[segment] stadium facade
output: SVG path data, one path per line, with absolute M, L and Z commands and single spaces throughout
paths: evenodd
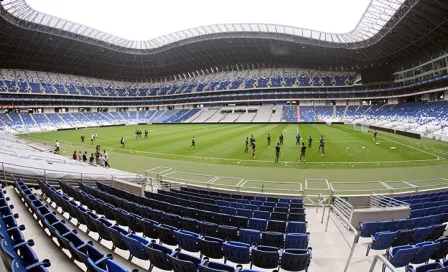
M 446 46 L 448 7 L 447 1 L 416 0 L 372 1 L 353 31 L 343 34 L 333 34 L 285 26 L 253 24 L 214 25 L 181 31 L 149 41 L 129 41 L 32 10 L 24 0 L 2 1 L 0 9 L 1 40 L 0 89 L 2 104 L 8 115 L 2 114 L 2 128 L 14 131 L 29 131 L 40 129 L 125 123 L 192 122 L 274 122 L 365 121 L 401 129 L 443 135 L 448 112 L 447 59 Z

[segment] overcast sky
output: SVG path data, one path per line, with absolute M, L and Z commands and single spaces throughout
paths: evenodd
M 226 0 L 222 1 L 212 0 L 158 0 L 58 0 L 26 0 L 31 7 L 39 11 L 91 27 L 124 38 L 132 40 L 148 40 L 178 31 L 190 28 L 206 25 L 229 23 L 266 23 L 293 26 L 333 33 L 345 33 L 351 31 L 356 25 L 369 4 L 371 0 L 282 0 Z

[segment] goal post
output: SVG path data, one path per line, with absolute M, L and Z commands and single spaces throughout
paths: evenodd
M 369 132 L 369 125 L 364 124 L 360 123 L 355 123 L 354 126 L 354 130 L 356 130 L 361 131 L 365 133 Z

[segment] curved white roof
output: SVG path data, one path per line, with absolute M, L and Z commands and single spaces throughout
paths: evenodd
M 173 6 L 175 0 L 158 1 L 168 3 L 166 8 L 157 8 L 152 1 L 142 0 L 150 4 L 147 13 L 148 18 L 160 13 L 165 20 L 148 23 L 148 28 L 163 30 L 163 25 L 174 22 L 182 28 L 189 25 L 186 21 L 190 18 L 203 17 L 211 12 L 213 16 L 207 16 L 213 19 L 216 12 L 216 21 L 223 21 L 223 17 L 227 20 L 232 19 L 232 10 L 244 9 L 245 15 L 252 14 L 259 12 L 255 7 L 261 7 L 267 11 L 266 20 L 274 20 L 274 13 L 278 17 L 277 20 L 288 23 L 292 19 L 311 14 L 319 20 L 324 21 L 332 25 L 341 25 L 336 18 L 346 21 L 347 13 L 336 10 L 329 4 L 331 14 L 337 17 L 332 17 L 326 13 L 323 18 L 318 17 L 320 13 L 324 13 L 326 6 L 320 6 L 324 3 L 339 3 L 343 9 L 348 10 L 348 14 L 355 16 L 356 26 L 350 31 L 343 33 L 333 33 L 285 25 L 262 23 L 226 23 L 194 27 L 164 35 L 148 40 L 131 40 L 112 34 L 113 27 L 103 31 L 81 24 L 82 17 L 92 18 L 91 13 L 76 11 L 69 5 L 70 1 L 66 0 L 57 2 L 67 7 L 63 10 L 61 17 L 65 14 L 71 18 L 71 14 L 81 15 L 71 20 L 56 17 L 55 10 L 44 11 L 42 3 L 54 8 L 55 2 L 51 5 L 52 1 L 32 0 L 4 0 L 1 5 L 12 15 L 23 20 L 71 32 L 122 47 L 134 49 L 153 49 L 192 38 L 213 34 L 238 33 L 250 32 L 276 34 L 283 34 L 339 44 L 343 43 L 347 44 L 365 41 L 377 34 L 396 12 L 405 0 L 363 0 L 348 0 L 344 1 L 308 0 L 308 4 L 313 3 L 314 8 L 310 8 L 302 1 L 293 1 L 285 3 L 269 1 L 270 5 L 261 5 L 262 1 L 247 1 L 254 3 L 249 11 L 246 5 L 234 3 L 230 0 L 225 2 L 226 7 L 231 7 L 229 10 L 217 5 L 215 1 L 194 0 L 181 2 L 188 2 L 192 9 L 184 10 L 178 6 Z M 98 16 L 87 22 L 101 21 L 107 10 L 105 6 L 104 10 L 93 9 L 92 12 Z M 128 18 L 123 10 L 123 17 L 116 14 L 106 14 L 106 17 L 110 16 L 120 25 Z M 169 4 L 173 10 L 182 10 L 186 16 L 181 16 L 171 13 Z M 72 1 L 85 9 L 90 9 L 90 6 L 83 6 L 84 0 Z M 200 2 L 204 5 L 215 5 L 210 9 L 204 9 L 195 2 Z M 127 4 L 120 0 L 116 5 L 131 5 L 133 0 L 129 0 Z M 345 1 L 357 4 L 353 10 L 350 5 L 343 5 Z M 301 8 L 296 9 L 292 2 L 301 2 Z M 243 17 L 249 21 L 254 19 L 248 15 Z M 135 16 L 141 18 L 141 13 L 137 12 Z M 41 4 L 34 9 L 31 5 L 36 5 L 37 3 Z M 291 16 L 291 11 L 297 14 L 296 17 Z M 115 1 L 108 0 L 111 6 Z M 290 20 L 282 20 L 283 16 Z M 193 14 L 191 10 L 199 12 Z M 218 13 L 225 16 L 218 17 Z M 124 6 L 118 7 L 125 10 Z M 102 2 L 104 0 L 94 0 Z

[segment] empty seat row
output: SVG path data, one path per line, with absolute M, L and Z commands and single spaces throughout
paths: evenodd
M 197 193 L 204 195 L 219 196 L 228 198 L 239 199 L 244 199 L 264 201 L 277 202 L 289 203 L 294 204 L 303 203 L 303 199 L 299 198 L 279 198 L 273 197 L 255 196 L 251 195 L 235 194 L 224 193 L 224 192 L 211 191 L 195 189 L 193 188 L 181 187 L 181 191 Z
M 389 262 L 396 268 L 405 267 L 405 271 L 416 271 L 414 270 L 408 270 L 410 264 L 420 264 L 425 263 L 432 259 L 435 260 L 444 259 L 446 256 L 447 240 L 445 239 L 435 242 L 420 243 L 414 246 L 412 245 L 407 245 L 395 247 L 387 250 L 386 255 Z M 439 270 L 428 270 L 419 269 L 418 272 L 429 271 L 434 272 Z M 383 271 L 385 271 L 385 265 L 383 265 Z M 447 271 L 445 270 L 440 270 L 440 271 Z
M 106 270 L 113 272 L 125 272 L 129 271 L 113 261 L 111 255 L 105 255 L 95 248 L 92 242 L 85 242 L 77 236 L 77 231 L 69 229 L 63 220 L 59 220 L 54 213 L 50 211 L 49 207 L 42 202 L 20 179 L 15 179 L 14 185 L 16 188 L 22 200 L 28 208 L 30 212 L 34 215 L 37 221 L 40 222 L 43 228 L 49 231 L 51 237 L 57 239 L 58 245 L 61 249 L 65 249 L 69 251 L 72 259 L 84 263 L 89 271 L 94 271 L 101 272 Z M 29 271 L 42 271 L 40 270 L 26 269 Z M 26 257 L 32 260 L 32 256 L 28 256 Z
M 71 196 L 77 199 L 82 203 L 101 214 L 105 214 L 107 218 L 113 219 L 119 224 L 123 226 L 129 226 L 133 231 L 142 232 L 142 227 L 138 220 L 146 217 L 153 222 L 159 223 L 170 230 L 181 229 L 213 237 L 247 242 L 250 244 L 260 244 L 272 246 L 283 246 L 283 231 L 288 225 L 290 231 L 286 236 L 285 241 L 292 239 L 305 239 L 306 243 L 300 243 L 302 248 L 306 248 L 309 238 L 309 234 L 304 234 L 306 227 L 306 223 L 300 222 L 290 222 L 287 226 L 285 221 L 268 221 L 260 219 L 250 219 L 249 226 L 255 229 L 240 228 L 225 226 L 219 226 L 216 224 L 208 222 L 201 222 L 193 219 L 179 217 L 168 214 L 161 215 L 157 218 L 153 216 L 155 211 L 143 213 L 138 215 L 133 213 L 139 208 L 132 206 L 126 210 L 117 209 L 112 206 L 104 206 L 98 205 L 100 202 L 92 197 L 85 197 L 76 189 L 71 186 L 61 182 L 61 187 Z M 86 191 L 95 192 L 95 189 L 88 186 L 83 186 Z M 107 193 L 94 194 L 99 197 L 107 195 Z M 176 245 L 172 238 L 170 244 Z M 166 231 L 165 227 L 159 230 Z M 281 230 L 280 232 L 275 230 Z
M 411 210 L 416 210 L 430 208 L 435 207 L 444 206 L 448 205 L 448 195 L 447 195 L 445 200 L 433 201 L 411 204 L 410 206 Z
M 32 240 L 25 240 L 22 231 L 26 230 L 24 225 L 18 225 L 16 220 L 20 215 L 12 213 L 13 205 L 8 205 L 9 198 L 5 196 L 7 192 L 3 190 L 3 187 L 0 187 L 0 235 L 1 245 L 0 254 L 2 251 L 5 260 L 14 272 L 23 272 L 27 271 L 44 272 L 49 271 L 45 268 L 51 266 L 50 260 L 44 260 L 40 262 L 33 249 L 34 241 Z
M 417 228 L 433 226 L 442 223 L 446 222 L 448 215 L 443 214 L 441 215 L 437 215 L 427 216 L 416 218 L 410 219 L 394 220 L 386 221 L 368 222 L 364 222 L 360 223 L 360 237 L 370 237 L 378 232 L 392 231 L 413 229 Z
M 207 265 L 198 271 L 234 271 L 234 268 L 218 263 L 208 262 L 209 258 L 216 259 L 232 260 L 234 262 L 239 258 L 241 264 L 249 264 L 266 269 L 274 269 L 280 267 L 287 270 L 300 271 L 308 269 L 311 258 L 311 249 L 289 248 L 251 245 L 246 243 L 227 241 L 217 238 L 206 236 L 202 236 L 196 233 L 180 230 L 167 225 L 159 224 L 148 219 L 140 218 L 131 214 L 122 214 L 122 217 L 135 216 L 134 220 L 129 218 L 130 232 L 121 227 L 99 217 L 87 210 L 83 212 L 83 207 L 67 197 L 57 193 L 47 184 L 39 182 L 43 192 L 59 205 L 72 216 L 80 219 L 79 223 L 87 226 L 90 231 L 98 232 L 101 239 L 112 241 L 114 248 L 119 248 L 130 252 L 130 260 L 135 257 L 144 260 L 149 260 L 151 264 L 150 271 L 154 266 L 164 270 L 187 271 L 195 271 L 202 265 Z M 153 239 L 158 239 L 163 244 L 179 246 L 179 250 L 172 250 L 154 241 L 150 241 L 136 234 L 140 232 Z M 196 258 L 181 252 L 182 250 L 201 253 L 201 258 Z M 237 254 L 236 250 L 240 249 L 246 247 L 247 257 Z M 298 234 L 301 238 L 305 236 L 306 246 L 308 242 L 308 235 Z M 97 214 L 108 213 L 99 209 Z M 68 185 L 64 185 L 64 187 L 71 187 Z
M 432 215 L 447 213 L 448 213 L 448 205 L 444 205 L 442 206 L 438 206 L 427 208 L 411 210 L 410 213 L 410 217 L 413 218 L 425 216 Z
M 448 192 L 448 191 L 443 191 L 441 192 L 435 192 L 431 193 L 419 194 L 410 196 L 406 196 L 396 197 L 394 198 L 401 201 L 407 202 L 411 204 L 425 202 L 437 201 L 442 200 L 447 200 Z
M 446 261 L 443 263 L 440 262 L 440 261 L 436 261 L 431 263 L 421 265 L 415 268 L 411 265 L 408 266 L 408 272 L 444 272 L 448 271 L 448 261 Z
M 251 218 L 235 215 L 230 215 L 222 213 L 215 213 L 198 209 L 186 208 L 176 204 L 155 201 L 135 195 L 128 201 L 120 197 L 111 195 L 105 191 L 100 191 L 88 186 L 82 186 L 88 193 L 107 202 L 124 208 L 135 213 L 147 216 L 151 219 L 160 222 L 165 222 L 178 227 L 181 217 L 183 223 L 190 222 L 197 225 L 197 221 L 206 221 L 214 224 L 245 228 L 249 227 L 249 225 L 258 225 L 256 229 L 263 230 L 283 232 L 300 232 L 305 233 L 306 227 L 306 223 L 303 216 L 294 218 L 294 215 L 290 214 L 289 217 L 290 221 L 288 222 L 281 220 L 269 220 L 266 225 L 264 223 L 268 217 L 261 211 L 256 211 L 255 218 Z M 63 189 L 65 184 L 61 184 Z M 64 189 L 71 190 L 69 187 Z M 78 193 L 75 190 L 74 194 Z M 262 219 L 257 220 L 256 218 Z
M 378 250 L 384 250 L 390 247 L 394 247 L 398 246 L 414 244 L 416 245 L 422 243 L 430 241 L 435 241 L 444 235 L 446 225 L 438 225 L 433 227 L 419 228 L 412 230 L 407 230 L 392 232 L 378 232 L 374 235 L 372 235 L 372 243 L 367 247 L 366 257 L 371 249 Z M 446 245 L 443 249 L 446 251 L 448 248 L 448 240 Z

